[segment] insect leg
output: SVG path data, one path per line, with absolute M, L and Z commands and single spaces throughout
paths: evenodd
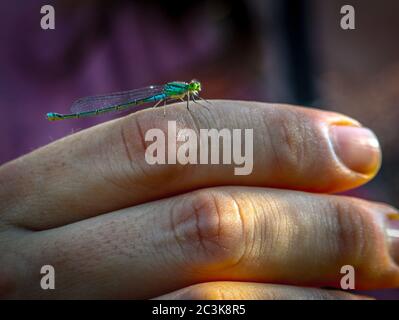
M 205 108 L 209 111 L 210 111 L 208 107 L 207 107 L 203 104 L 196 100 L 195 100 L 194 96 L 198 98 L 201 98 L 197 95 L 192 95 L 192 98 L 193 102 L 198 104 Z
M 162 99 L 158 101 L 153 107 L 154 108 L 156 108 L 161 102 L 165 100 L 166 101 L 165 99 Z
M 212 103 L 205 99 L 199 96 L 199 94 L 196 94 L 196 97 L 199 99 L 204 101 L 210 105 L 212 105 Z

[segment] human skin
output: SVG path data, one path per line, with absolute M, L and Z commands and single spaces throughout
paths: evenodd
M 398 214 L 396 209 L 386 204 L 330 194 L 356 187 L 372 179 L 379 169 L 381 158 L 378 142 L 373 133 L 354 120 L 341 114 L 291 106 L 238 101 L 214 100 L 209 110 L 195 104 L 187 110 L 184 104 L 169 105 L 165 116 L 162 109 L 145 110 L 94 127 L 66 137 L 0 167 L 0 298 L 120 298 L 143 299 L 151 298 L 190 299 L 362 299 L 366 297 L 337 290 L 340 286 L 342 265 L 353 265 L 356 273 L 356 289 L 392 288 L 399 286 L 399 275 Z M 149 165 L 145 160 L 145 150 L 149 143 L 144 140 L 145 132 L 152 128 L 167 129 L 167 120 L 176 120 L 178 128 L 254 129 L 254 165 L 252 175 L 234 176 L 234 165 Z M 41 290 L 40 285 L 42 265 L 51 265 L 55 268 L 56 290 Z

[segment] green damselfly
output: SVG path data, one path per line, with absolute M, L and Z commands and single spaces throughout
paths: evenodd
M 159 106 L 163 101 L 165 106 L 167 101 L 176 100 L 184 101 L 184 98 L 187 98 L 187 107 L 188 109 L 190 99 L 197 103 L 199 102 L 196 99 L 207 101 L 199 96 L 201 89 L 201 83 L 195 79 L 189 82 L 175 81 L 166 83 L 165 85 L 154 85 L 139 89 L 114 93 L 107 95 L 94 96 L 82 98 L 75 101 L 72 105 L 70 114 L 61 114 L 52 112 L 47 114 L 47 120 L 52 121 L 86 117 L 99 115 L 105 113 L 125 110 L 134 106 L 138 106 L 147 103 L 155 103 L 154 107 Z

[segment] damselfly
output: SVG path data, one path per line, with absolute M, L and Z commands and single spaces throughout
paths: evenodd
M 163 101 L 165 106 L 167 101 L 178 100 L 184 101 L 184 98 L 187 98 L 187 109 L 189 106 L 189 101 L 192 100 L 198 104 L 197 98 L 206 101 L 199 96 L 201 89 L 201 83 L 195 79 L 189 82 L 174 81 L 161 85 L 153 86 L 127 91 L 114 93 L 107 95 L 94 96 L 82 98 L 75 101 L 72 105 L 70 114 L 47 113 L 47 119 L 51 121 L 94 116 L 110 112 L 114 112 L 124 110 L 129 108 L 147 103 L 155 103 L 154 107 L 159 106 Z

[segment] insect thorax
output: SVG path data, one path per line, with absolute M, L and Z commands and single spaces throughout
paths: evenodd
M 176 82 L 170 82 L 165 85 L 164 90 L 165 94 L 166 94 L 170 97 L 181 97 L 185 95 L 187 93 L 188 89 L 188 83 L 175 81 Z

